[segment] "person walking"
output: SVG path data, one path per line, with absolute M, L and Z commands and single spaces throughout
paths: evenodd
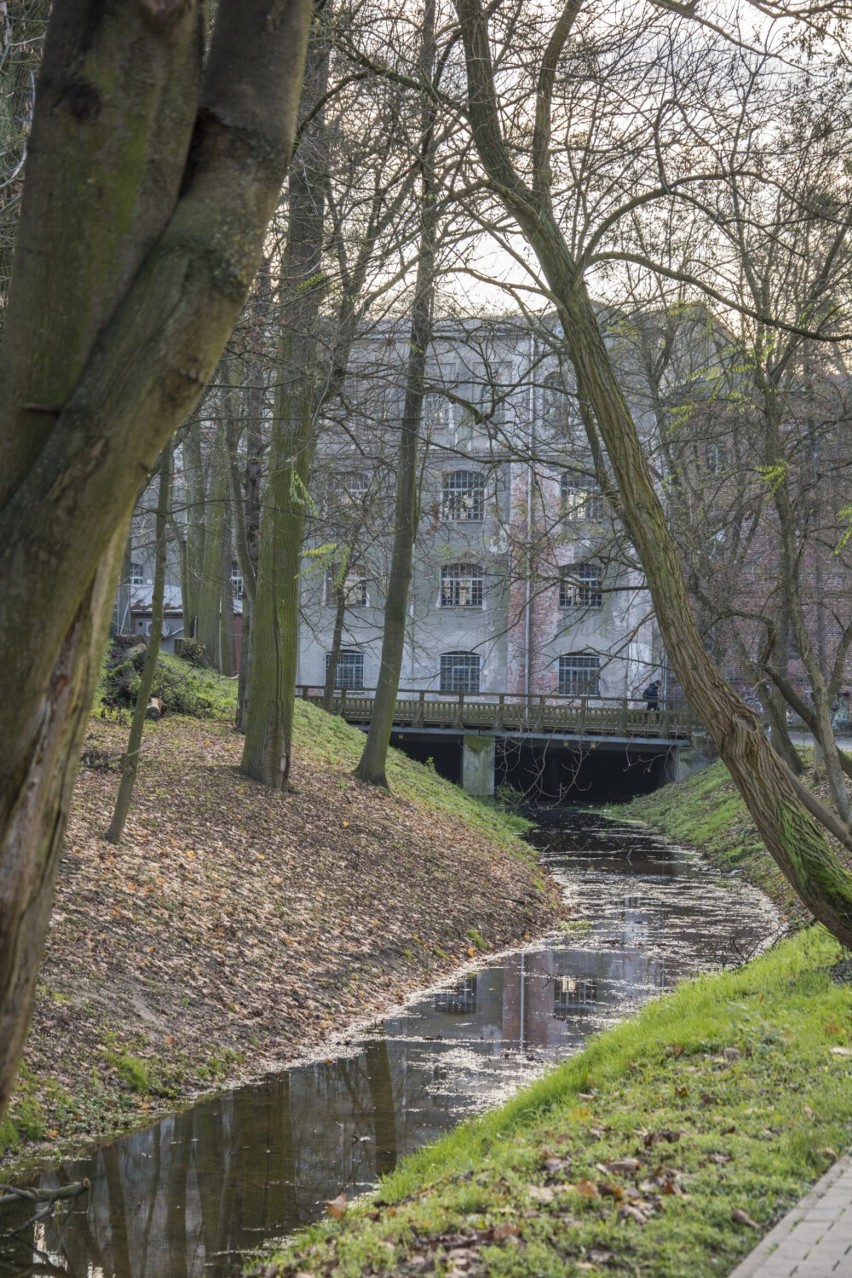
M 654 680 L 645 688 L 642 694 L 646 702 L 646 710 L 655 712 L 659 710 L 659 681 Z

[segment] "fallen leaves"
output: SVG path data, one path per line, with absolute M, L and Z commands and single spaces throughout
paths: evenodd
M 210 1086 L 209 1061 L 230 1053 L 229 1082 L 256 1075 L 369 1012 L 378 1013 L 477 952 L 469 940 L 472 927 L 500 948 L 553 923 L 555 899 L 535 886 L 537 870 L 448 813 L 359 785 L 344 771 L 297 747 L 298 791 L 284 800 L 238 775 L 241 741 L 228 726 L 172 718 L 146 737 L 135 797 L 121 846 L 104 844 L 118 781 L 117 773 L 87 769 L 76 787 L 56 895 L 56 909 L 40 980 L 56 997 L 39 997 L 27 1051 L 28 1067 L 79 1096 L 111 1084 L 103 1069 L 92 1079 L 91 1044 L 113 1031 L 132 1045 L 132 1053 L 156 1068 L 167 1068 L 185 1097 Z M 109 750 L 123 749 L 124 729 L 99 722 L 91 730 L 97 745 Z M 141 1100 L 124 1097 L 120 1122 L 126 1119 L 127 1103 L 141 1107 Z M 51 1111 L 49 1130 L 64 1130 Z
M 527 1187 L 526 1193 L 528 1197 L 534 1201 L 546 1205 L 551 1203 L 557 1198 L 557 1191 L 552 1187 L 532 1184 Z
M 637 1133 L 640 1137 L 646 1149 L 648 1149 L 663 1141 L 673 1143 L 680 1139 L 681 1133 L 670 1129 L 658 1129 L 653 1131 L 641 1130 Z
M 587 1180 L 581 1180 L 575 1184 L 574 1188 L 576 1193 L 582 1198 L 598 1198 L 600 1195 L 598 1187 L 594 1182 Z
M 345 1216 L 348 1205 L 348 1196 L 344 1191 L 335 1198 L 331 1200 L 326 1200 L 325 1206 L 327 1214 L 334 1219 L 340 1220 Z
M 760 1230 L 761 1226 L 750 1217 L 746 1212 L 739 1208 L 733 1208 L 730 1214 L 730 1218 L 734 1223 L 743 1225 L 752 1229 Z

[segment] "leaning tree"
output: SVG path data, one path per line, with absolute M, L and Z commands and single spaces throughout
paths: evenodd
M 0 352 L 0 599 L 0 647 L 4 660 L 0 778 L 0 1115 L 5 1108 L 25 1036 L 82 733 L 90 706 L 128 522 L 137 493 L 163 447 L 194 405 L 214 367 L 253 279 L 290 155 L 311 11 L 310 0 L 219 0 L 209 32 L 202 0 L 138 0 L 117 6 L 86 0 L 54 4 L 37 88 L 22 209 Z
M 642 444 L 589 293 L 586 277 L 606 230 L 644 205 L 665 206 L 677 189 L 715 180 L 715 172 L 694 173 L 691 147 L 683 145 L 684 174 L 668 175 L 663 164 L 663 104 L 655 107 L 648 84 L 642 111 L 627 113 L 612 81 L 619 58 L 596 57 L 591 28 L 578 26 L 585 0 L 565 0 L 548 33 L 523 68 L 534 76 L 529 90 L 520 67 L 496 63 L 490 20 L 502 7 L 475 0 L 455 0 L 463 42 L 467 83 L 466 114 L 475 150 L 489 187 L 516 222 L 536 258 L 558 316 L 591 444 L 602 439 L 620 498 L 621 513 L 643 567 L 667 653 L 690 702 L 699 714 L 740 790 L 766 846 L 804 903 L 845 945 L 852 946 L 852 879 L 826 838 L 825 829 L 852 848 L 849 830 L 816 800 L 765 739 L 759 719 L 732 688 L 710 656 L 695 621 L 678 551 L 644 453 Z M 604 105 L 610 144 L 606 163 L 634 164 L 634 189 L 624 194 L 603 174 L 604 197 L 592 187 L 602 181 L 590 160 L 585 133 L 576 155 L 574 139 L 582 124 L 575 116 L 559 116 L 558 92 L 580 83 Z M 636 29 L 635 50 L 652 59 L 659 14 L 651 10 Z M 501 52 L 517 49 L 523 32 L 520 6 L 508 4 Z M 634 159 L 643 149 L 639 132 L 649 119 L 653 124 L 646 171 L 637 169 Z M 567 159 L 557 143 L 556 121 L 569 145 Z M 575 59 L 568 75 L 564 64 L 568 53 Z M 643 71 L 652 79 L 649 61 Z

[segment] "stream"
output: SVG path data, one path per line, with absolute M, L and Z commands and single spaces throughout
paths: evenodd
M 368 1189 L 403 1155 L 435 1139 L 462 1119 L 497 1104 L 552 1063 L 576 1051 L 590 1033 L 626 1017 L 648 999 L 691 974 L 741 962 L 777 932 L 778 918 L 763 894 L 713 869 L 699 855 L 594 815 L 555 808 L 535 811 L 538 827 L 529 837 L 560 881 L 573 908 L 570 924 L 560 936 L 484 963 L 455 984 L 432 991 L 334 1051 L 336 1055 L 216 1096 L 41 1176 L 37 1186 L 50 1189 L 88 1176 L 91 1191 L 54 1214 L 33 1222 L 33 1204 L 4 1209 L 2 1228 L 19 1230 L 0 1238 L 0 1275 L 65 1274 L 83 1278 L 223 1278 L 239 1272 L 241 1257 L 317 1217 L 337 1194 L 355 1195 Z

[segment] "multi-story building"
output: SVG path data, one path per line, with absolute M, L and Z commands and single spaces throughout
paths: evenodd
M 423 690 L 636 697 L 659 669 L 659 653 L 647 594 L 623 534 L 599 486 L 569 377 L 559 363 L 552 329 L 511 321 L 440 323 L 432 349 L 424 420 L 420 512 L 401 688 Z M 374 688 L 379 669 L 384 591 L 390 560 L 394 468 L 399 435 L 406 344 L 401 330 L 384 327 L 362 341 L 343 416 L 324 425 L 315 463 L 317 503 L 305 563 L 299 682 L 322 686 L 332 651 L 338 649 L 336 686 Z M 638 402 L 633 407 L 641 427 L 651 429 L 650 416 Z
M 424 416 L 418 526 L 401 688 L 426 692 L 636 698 L 656 678 L 666 701 L 676 700 L 639 565 L 601 488 L 554 323 L 504 319 L 439 322 L 430 352 Z M 679 317 L 676 335 L 659 334 L 653 323 L 609 315 L 610 344 L 635 419 L 651 451 L 693 586 L 697 620 L 719 664 L 755 706 L 762 676 L 760 661 L 770 627 L 785 619 L 779 582 L 778 533 L 768 479 L 754 463 L 757 409 L 723 332 L 698 311 Z M 386 588 L 391 559 L 394 494 L 408 348 L 405 324 L 388 322 L 358 338 L 347 383 L 322 420 L 310 487 L 308 533 L 303 564 L 298 683 L 318 688 L 336 658 L 335 687 L 374 688 L 379 674 Z M 826 370 L 817 396 L 811 377 L 802 405 L 787 395 L 785 437 L 799 483 L 797 537 L 801 538 L 802 600 L 819 663 L 833 678 L 844 726 L 849 722 L 849 615 L 848 456 L 843 429 L 848 413 L 848 375 L 840 364 Z M 149 628 L 152 551 L 151 499 L 137 513 L 124 591 L 118 597 L 124 627 L 143 634 Z M 177 581 L 188 565 L 172 543 L 167 641 L 185 633 Z M 807 695 L 809 678 L 791 641 L 783 649 L 794 685 Z M 239 625 L 241 584 L 235 560 L 227 624 Z M 178 482 L 176 524 L 189 523 L 187 486 Z

